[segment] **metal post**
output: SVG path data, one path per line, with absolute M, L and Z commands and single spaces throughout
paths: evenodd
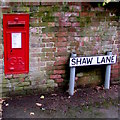
M 69 88 L 69 94 L 72 95 L 74 94 L 74 90 L 75 78 L 75 67 L 71 67 L 70 70 L 70 75 Z M 76 53 L 72 53 L 71 56 L 72 58 L 76 57 Z
M 110 79 L 111 69 L 111 65 L 107 65 L 106 67 L 105 80 L 104 88 L 107 89 L 109 89 L 110 83 Z M 112 52 L 107 52 L 107 55 L 112 55 Z

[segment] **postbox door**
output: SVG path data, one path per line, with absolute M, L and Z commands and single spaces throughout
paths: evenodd
M 20 15 L 21 14 L 17 15 L 17 17 L 18 21 L 16 23 L 14 20 L 14 16 L 16 19 L 16 15 L 17 14 L 13 15 L 8 16 L 6 15 L 5 14 L 4 19 L 9 20 L 9 21 L 3 22 L 5 32 L 4 30 L 4 54 L 5 70 L 5 74 L 15 74 L 28 73 L 29 69 L 29 32 L 28 30 L 30 29 L 26 29 L 26 23 L 30 23 L 25 19 L 21 20 L 23 15 L 24 14 Z M 11 16 L 13 17 L 11 21 L 10 22 L 9 18 Z M 28 24 L 27 28 L 29 26 Z M 28 19 L 29 21 L 29 18 Z
M 20 72 L 25 71 L 25 66 L 27 61 L 25 61 L 25 57 L 26 53 L 25 48 L 26 42 L 24 40 L 26 35 L 24 34 L 26 33 L 6 33 L 7 35 L 7 67 L 8 71 L 9 71 L 13 72 L 14 70 L 14 73 L 19 71 Z

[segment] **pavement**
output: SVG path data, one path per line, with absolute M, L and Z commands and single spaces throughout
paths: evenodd
M 60 91 L 61 92 L 56 91 L 52 93 L 47 93 L 43 94 L 35 95 L 20 97 L 21 96 L 13 97 L 6 99 L 3 103 L 3 111 L 2 116 L 5 120 L 8 118 L 12 118 L 16 119 L 21 118 L 118 118 L 116 119 L 120 118 L 119 107 L 120 109 L 119 92 L 119 85 L 112 85 L 109 90 L 104 90 L 104 88 L 100 86 L 98 86 L 94 88 L 76 88 L 73 96 L 68 96 L 70 95 L 66 92 Z

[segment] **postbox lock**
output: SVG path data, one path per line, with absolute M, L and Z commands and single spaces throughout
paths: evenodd
M 14 18 L 14 21 L 18 22 L 18 18 Z

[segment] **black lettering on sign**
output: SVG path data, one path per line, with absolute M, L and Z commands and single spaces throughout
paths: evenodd
M 94 58 L 87 58 L 87 64 L 91 64 L 93 59 Z
M 85 63 L 86 65 L 86 59 L 84 57 L 82 63 L 83 65 Z
M 112 56 L 111 62 L 114 63 L 114 56 Z
M 105 63 L 105 58 L 103 57 L 101 61 L 101 63 Z
M 106 63 L 109 62 L 110 64 L 111 58 L 112 57 L 106 57 Z
M 72 61 L 72 65 L 75 65 L 75 58 L 74 58 L 70 61 Z
M 99 59 L 99 57 L 97 57 L 97 63 L 100 64 Z
M 77 58 L 76 63 L 77 65 L 78 63 L 81 64 L 81 58 Z

